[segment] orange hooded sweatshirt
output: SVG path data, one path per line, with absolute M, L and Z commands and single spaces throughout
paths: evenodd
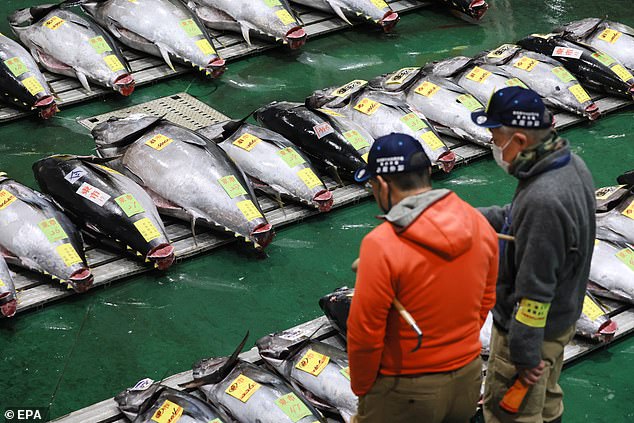
M 385 217 L 387 221 L 376 228 L 363 239 L 360 251 L 360 259 L 354 295 L 348 320 L 347 340 L 352 388 L 355 394 L 362 396 L 370 390 L 379 374 L 391 376 L 443 372 L 459 369 L 478 357 L 481 347 L 479 333 L 489 311 L 495 303 L 495 287 L 498 269 L 498 244 L 496 234 L 485 218 L 475 209 L 449 190 L 433 190 L 401 200 Z M 423 333 L 421 349 L 411 352 L 417 343 L 417 335 L 392 306 L 394 298 L 398 299 L 415 319 Z

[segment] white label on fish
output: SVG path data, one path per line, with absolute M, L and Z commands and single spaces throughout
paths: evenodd
M 557 46 L 553 51 L 552 56 L 555 57 L 562 57 L 578 59 L 582 56 L 583 52 L 582 50 L 560 46 Z
M 102 207 L 111 198 L 108 194 L 89 184 L 84 182 L 76 192 L 76 193 L 85 198 Z
M 313 129 L 318 138 L 320 139 L 330 134 L 334 133 L 334 129 L 332 127 L 328 122 L 324 122 L 324 123 L 314 126 Z
M 65 180 L 66 180 L 71 184 L 73 184 L 87 174 L 87 173 L 84 169 L 77 167 L 70 172 L 65 176 Z

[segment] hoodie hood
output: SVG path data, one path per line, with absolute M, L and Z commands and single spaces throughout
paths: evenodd
M 469 250 L 472 245 L 474 233 L 474 224 L 472 215 L 467 210 L 468 205 L 459 199 L 452 191 L 445 189 L 438 189 L 405 198 L 393 207 L 388 214 L 382 217 L 393 226 L 399 236 L 433 251 L 438 254 L 450 259 L 456 258 Z

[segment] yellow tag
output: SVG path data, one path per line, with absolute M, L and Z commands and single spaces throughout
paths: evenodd
M 257 137 L 247 133 L 245 133 L 232 143 L 233 144 L 249 152 L 258 144 L 262 141 Z
M 51 18 L 44 22 L 43 26 L 50 28 L 48 29 L 56 30 L 66 21 L 56 16 L 52 16 Z
M 237 203 L 238 207 L 247 220 L 247 221 L 251 221 L 263 217 L 260 212 L 251 200 L 244 200 Z
M 608 28 L 606 28 L 598 37 L 600 40 L 608 42 L 612 44 L 613 44 L 621 37 L 622 33 Z
M 6 190 L 4 190 L 4 189 L 0 191 L 0 210 L 4 209 L 17 200 L 17 198 L 12 194 Z
M 161 406 L 154 414 L 151 419 L 153 421 L 159 423 L 176 423 L 181 417 L 184 411 L 182 407 L 168 400 L 166 400 Z
M 134 225 L 146 241 L 149 242 L 161 236 L 160 232 L 158 230 L 149 218 L 144 218 L 134 222 Z
M 548 313 L 550 307 L 550 303 L 542 303 L 524 298 L 520 302 L 516 316 L 516 320 L 528 326 L 536 328 L 541 328 L 545 327 Z
M 406 78 L 411 75 L 418 72 L 421 68 L 410 67 L 401 69 L 393 74 L 385 83 L 389 85 L 396 84 L 403 84 Z
M 113 169 L 103 165 L 96 164 L 96 166 L 112 174 L 120 175 L 123 176 L 121 173 Z
M 515 62 L 513 66 L 524 70 L 528 72 L 530 72 L 537 66 L 538 62 L 539 61 L 526 57 L 522 56 L 519 60 Z
M 283 25 L 287 25 L 291 24 L 295 22 L 295 18 L 286 10 L 285 9 L 281 9 L 276 12 L 276 14 L 278 18 L 283 24 Z
M 245 403 L 250 399 L 250 398 L 261 386 L 260 384 L 252 380 L 246 376 L 241 374 L 236 378 L 226 390 L 225 392 L 235 398 Z
M 356 110 L 367 115 L 372 115 L 380 108 L 381 104 L 377 102 L 367 98 L 363 98 L 354 108 Z
M 43 87 L 35 77 L 28 77 L 21 81 L 22 83 L 29 92 L 31 95 L 35 95 L 44 91 Z
M 634 219 L 634 201 L 632 201 L 630 205 L 622 212 L 623 215 L 628 217 L 632 219 Z
M 82 260 L 74 248 L 70 243 L 66 243 L 56 247 L 57 254 L 61 257 L 64 262 L 66 266 L 73 266 L 71 265 L 82 263 Z
M 586 102 L 590 100 L 590 98 L 588 94 L 580 84 L 576 84 L 576 85 L 569 87 L 569 91 L 573 94 L 580 103 L 582 103 Z
M 318 111 L 331 116 L 338 117 L 344 117 L 343 115 L 336 112 L 332 110 L 325 108 L 319 108 Z
M 509 53 L 509 51 L 513 50 L 516 46 L 517 45 L 509 44 L 504 44 L 492 51 L 487 55 L 487 57 L 492 58 L 499 58 L 507 56 Z
M 318 376 L 325 369 L 328 364 L 330 359 L 329 357 L 314 351 L 311 349 L 305 354 L 295 367 L 298 369 L 313 375 Z
M 593 321 L 600 317 L 604 315 L 605 313 L 587 294 L 584 298 L 582 313 L 586 316 Z
M 158 151 L 162 150 L 172 143 L 174 140 L 168 137 L 161 134 L 157 134 L 152 138 L 145 143 L 145 144 L 154 149 Z
M 0 287 L 5 287 L 6 285 L 2 279 L 0 279 Z
M 297 172 L 297 174 L 304 183 L 305 183 L 308 188 L 313 188 L 322 185 L 321 181 L 313 171 L 311 168 L 307 167 Z
M 605 200 L 609 198 L 609 197 L 620 189 L 626 186 L 627 185 L 617 185 L 619 186 L 615 186 L 600 188 L 595 192 L 595 198 L 598 200 Z
M 476 65 L 469 73 L 466 77 L 466 78 L 476 82 L 478 83 L 482 83 L 483 82 L 492 75 L 492 73 L 481 68 L 477 66 Z
M 345 85 L 338 88 L 334 90 L 331 94 L 335 96 L 344 98 L 348 96 L 350 92 L 358 88 L 367 84 L 367 81 L 363 80 L 353 80 Z
M 195 42 L 197 46 L 204 55 L 212 55 L 217 54 L 215 50 L 212 46 L 207 39 L 202 39 Z
M 428 81 L 425 81 L 415 89 L 416 93 L 430 98 L 434 96 L 440 89 L 440 87 Z
M 428 131 L 421 135 L 421 139 L 433 150 L 435 150 L 440 148 L 445 147 L 445 145 L 435 133 L 431 131 Z
M 364 162 L 368 163 L 368 161 L 369 153 L 366 153 L 362 155 L 362 158 Z
M 109 68 L 114 72 L 116 72 L 124 69 L 124 65 L 121 62 L 116 55 L 111 55 L 104 57 L 104 59 L 103 59 L 108 67 Z
M 619 78 L 625 82 L 627 82 L 633 78 L 634 78 L 630 72 L 621 65 L 618 64 L 614 66 L 611 69 Z
M 372 2 L 377 8 L 382 9 L 387 8 L 388 6 L 388 4 L 383 0 L 371 0 Z
M 630 270 L 634 271 L 634 250 L 633 250 L 629 248 L 625 248 L 617 253 L 616 257 L 627 266 L 628 266 Z

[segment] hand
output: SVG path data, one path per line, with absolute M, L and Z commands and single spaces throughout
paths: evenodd
M 351 268 L 354 273 L 356 273 L 358 269 L 360 259 L 358 258 L 352 263 Z
M 527 386 L 531 386 L 537 383 L 543 374 L 545 366 L 545 362 L 542 360 L 539 365 L 535 367 L 530 369 L 522 368 L 518 368 L 518 377 L 523 384 Z

